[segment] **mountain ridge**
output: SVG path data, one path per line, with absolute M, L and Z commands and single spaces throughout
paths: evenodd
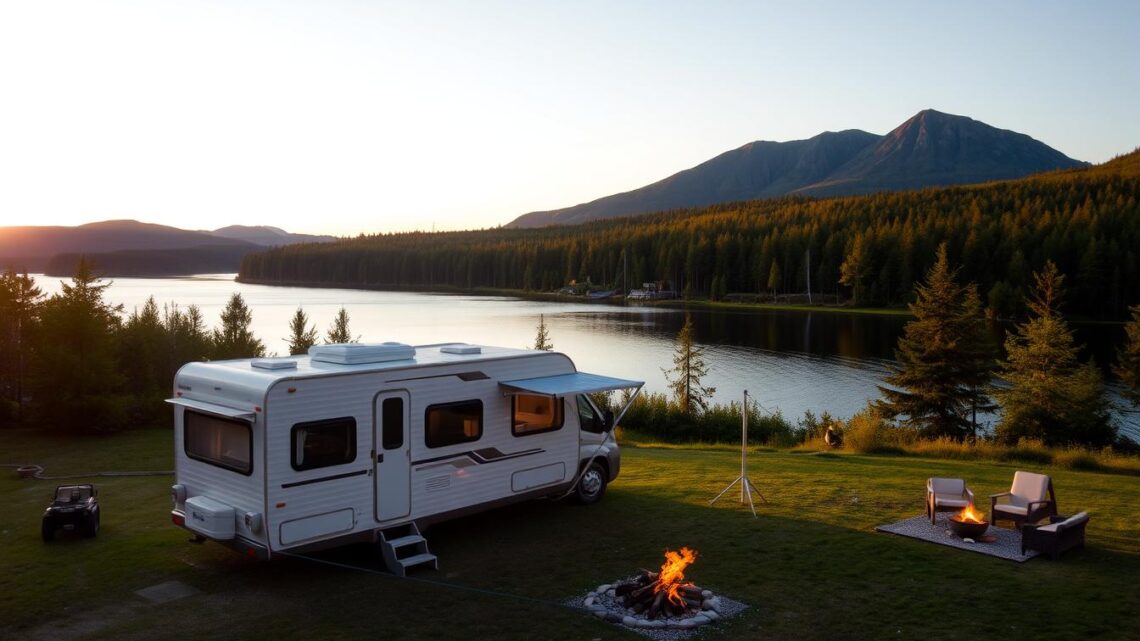
M 74 226 L 18 226 L 0 227 L 0 269 L 11 267 L 18 270 L 36 272 L 51 268 L 54 273 L 62 269 L 63 263 L 83 254 L 98 265 L 105 263 L 101 275 L 128 275 L 124 273 L 113 273 L 119 265 L 129 265 L 129 275 L 149 273 L 147 265 L 153 265 L 155 274 L 197 273 L 192 270 L 197 260 L 208 271 L 237 271 L 242 257 L 250 252 L 294 242 L 321 242 L 333 238 L 291 233 L 275 228 L 232 226 L 213 231 L 191 230 L 128 219 L 115 219 Z M 252 237 L 271 233 L 273 242 L 255 242 L 241 238 L 242 234 Z M 172 252 L 171 256 L 161 257 L 162 252 Z
M 597 219 L 787 195 L 838 196 L 1018 178 L 1043 171 L 1087 166 L 1022 133 L 996 128 L 968 117 L 926 109 L 916 114 L 884 136 L 856 129 L 822 133 L 809 139 L 781 142 L 753 141 L 647 186 L 560 209 L 530 212 L 514 219 L 505 227 L 537 227 L 555 224 L 575 224 Z

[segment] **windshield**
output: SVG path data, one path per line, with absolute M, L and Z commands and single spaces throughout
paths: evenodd
M 57 489 L 55 498 L 56 502 L 65 503 L 76 503 L 84 501 L 91 497 L 91 488 L 88 486 L 66 486 Z

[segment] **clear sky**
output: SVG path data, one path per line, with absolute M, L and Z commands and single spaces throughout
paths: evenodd
M 213 228 L 230 224 L 269 224 L 300 232 L 339 234 L 420 229 L 466 229 L 496 226 L 528 211 L 563 207 L 642 186 L 753 140 L 791 140 L 852 127 L 883 134 L 928 106 L 1027 134 L 1077 159 L 1100 162 L 1140 146 L 1140 2 L 695 2 L 381 1 L 223 2 L 0 0 L 0 225 L 77 224 L 111 218 L 130 218 L 188 228 Z

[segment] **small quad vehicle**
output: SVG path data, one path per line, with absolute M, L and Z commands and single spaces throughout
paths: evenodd
M 58 530 L 75 531 L 88 538 L 96 536 L 100 526 L 100 513 L 97 497 L 97 491 L 93 484 L 80 484 L 60 486 L 56 488 L 51 505 L 45 510 L 42 520 L 42 537 L 45 542 L 51 541 Z

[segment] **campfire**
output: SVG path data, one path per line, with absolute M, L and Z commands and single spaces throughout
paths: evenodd
M 583 605 L 597 616 L 635 628 L 656 629 L 690 629 L 712 622 L 728 614 L 725 610 L 738 611 L 741 605 L 730 601 L 722 601 L 721 597 L 686 580 L 684 572 L 697 558 L 697 552 L 687 547 L 683 547 L 678 551 L 665 551 L 665 561 L 658 571 L 642 570 L 635 576 L 614 583 L 600 586 L 585 598 Z
M 682 547 L 680 552 L 666 551 L 665 555 L 666 559 L 659 572 L 644 571 L 632 580 L 615 585 L 615 595 L 624 599 L 624 605 L 635 614 L 645 613 L 647 619 L 654 620 L 663 614 L 667 616 L 683 616 L 690 611 L 697 612 L 701 610 L 702 598 L 702 589 L 690 583 L 684 583 L 684 569 L 695 561 L 697 553 L 686 547 Z
M 988 528 L 988 523 L 985 519 L 983 514 L 976 510 L 972 504 L 966 506 L 963 510 L 949 517 L 949 522 L 951 530 L 960 537 L 964 539 L 968 538 L 975 539 L 984 534 Z

